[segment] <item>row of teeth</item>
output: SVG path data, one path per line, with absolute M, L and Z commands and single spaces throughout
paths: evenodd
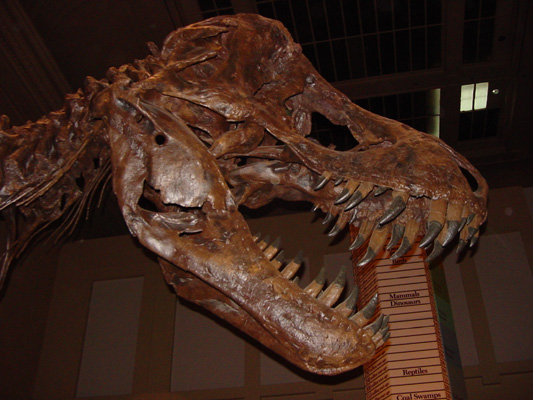
M 369 239 L 366 253 L 357 264 L 362 267 L 373 260 L 383 247 L 390 233 L 390 240 L 386 247 L 389 251 L 401 241 L 397 250 L 390 258 L 394 260 L 400 258 L 408 252 L 417 239 L 420 228 L 419 223 L 413 219 L 404 224 L 394 221 L 404 210 L 410 197 L 409 193 L 392 190 L 392 201 L 387 211 L 376 220 L 365 219 L 360 222 L 358 235 L 351 245 L 350 250 L 358 249 Z M 432 200 L 426 225 L 426 233 L 418 245 L 422 248 L 428 248 L 433 244 L 432 252 L 426 258 L 425 262 L 431 262 L 441 255 L 445 247 L 460 233 L 457 253 L 462 252 L 470 242 L 472 248 L 478 240 L 479 234 L 480 216 L 470 212 L 470 207 L 456 204 L 443 199 Z M 322 223 L 329 223 L 338 216 L 337 220 L 328 235 L 335 236 L 348 224 L 353 224 L 357 219 L 357 207 L 372 191 L 376 197 L 391 189 L 370 183 L 344 179 L 340 177 L 334 181 L 334 186 L 344 185 Z M 325 187 L 332 178 L 332 173 L 326 172 L 319 177 L 313 190 L 317 191 Z M 344 208 L 339 214 L 338 210 L 342 204 Z M 317 204 L 312 211 L 319 209 Z
M 365 326 L 375 313 L 378 302 L 378 296 L 376 293 L 372 298 L 362 309 L 356 312 L 356 304 L 358 296 L 358 288 L 356 285 L 346 299 L 333 308 L 345 317 L 371 333 L 373 341 L 377 348 L 387 341 L 390 335 L 388 325 L 389 319 L 389 315 L 381 315 L 372 323 Z M 296 275 L 303 261 L 303 253 L 300 251 L 293 260 L 285 264 L 284 261 L 284 251 L 280 249 L 281 238 L 278 238 L 269 244 L 269 235 L 262 239 L 260 234 L 256 234 L 254 238 L 258 246 L 263 252 L 272 265 L 280 272 L 282 276 L 298 285 L 300 280 Z M 326 271 L 324 266 L 312 282 L 302 289 L 306 294 L 316 299 L 327 306 L 332 307 L 336 304 L 344 290 L 346 282 L 346 268 L 342 266 L 337 276 L 330 285 L 324 289 L 326 278 Z

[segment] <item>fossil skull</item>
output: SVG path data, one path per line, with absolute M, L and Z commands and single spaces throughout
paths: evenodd
M 433 246 L 428 259 L 435 259 L 458 234 L 458 248 L 474 243 L 486 215 L 487 184 L 467 161 L 441 141 L 398 122 L 375 115 L 354 105 L 319 75 L 281 24 L 252 14 L 215 18 L 172 32 L 159 50 L 151 44 L 152 56 L 108 72 L 107 81 L 88 80 L 87 112 L 80 111 L 85 125 L 81 131 L 98 128 L 85 142 L 96 136 L 110 148 L 111 170 L 114 191 L 130 232 L 159 257 L 165 277 L 179 295 L 215 313 L 303 369 L 322 374 L 337 374 L 367 362 L 388 337 L 386 317 L 369 324 L 376 306 L 376 298 L 354 315 L 352 295 L 335 307 L 344 285 L 342 274 L 324 290 L 321 276 L 302 290 L 292 279 L 301 261 L 299 257 L 284 266 L 276 243 L 269 244 L 252 235 L 238 209 L 241 204 L 255 209 L 277 198 L 293 201 L 307 201 L 327 213 L 326 221 L 334 222 L 332 236 L 350 224 L 358 231 L 350 249 L 366 249 L 358 264 L 369 263 L 391 237 L 386 248 L 393 250 L 392 259 L 404 255 L 422 235 L 421 247 Z M 320 113 L 335 125 L 345 126 L 358 144 L 352 149 L 343 152 L 323 146 L 311 137 L 312 113 Z M 7 207 L 22 197 L 13 195 Z

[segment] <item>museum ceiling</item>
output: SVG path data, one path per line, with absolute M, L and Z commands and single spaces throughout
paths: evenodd
M 83 85 L 86 76 L 104 78 L 107 68 L 131 62 L 148 54 L 147 42 L 161 44 L 166 35 L 174 29 L 215 15 L 249 12 L 281 20 L 322 75 L 361 106 L 440 137 L 470 159 L 486 176 L 492 187 L 520 185 L 533 187 L 533 169 L 530 156 L 532 145 L 530 127 L 533 123 L 530 102 L 533 86 L 530 79 L 533 62 L 533 12 L 530 0 L 464 0 L 449 2 L 434 0 L 214 0 L 3 0 L 0 4 L 0 114 L 8 114 L 13 124 L 21 124 L 61 107 L 64 95 Z M 316 138 L 324 144 L 339 147 L 350 145 L 335 138 L 336 126 L 317 118 L 313 121 Z M 123 227 L 121 216 L 110 206 L 101 212 L 106 225 Z

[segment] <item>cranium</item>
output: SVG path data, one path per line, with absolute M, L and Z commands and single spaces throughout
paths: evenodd
M 218 17 L 176 31 L 167 38 L 160 51 L 152 46 L 152 57 L 109 71 L 107 82 L 90 81 L 88 87 L 98 87 L 89 105 L 88 118 L 99 126 L 110 149 L 114 193 L 128 227 L 143 245 L 158 255 L 165 277 L 179 295 L 217 314 L 301 368 L 321 374 L 337 374 L 367 362 L 387 338 L 386 321 L 382 318 L 369 326 L 376 300 L 351 317 L 351 299 L 332 309 L 340 294 L 335 282 L 318 297 L 316 287 L 303 289 L 289 279 L 300 261 L 291 262 L 281 272 L 277 246 L 267 246 L 252 235 L 238 209 L 242 205 L 255 209 L 277 198 L 293 201 L 307 201 L 327 213 L 327 220 L 336 219 L 331 236 L 350 224 L 359 230 L 351 249 L 367 247 L 359 265 L 369 263 L 390 236 L 389 249 L 400 243 L 392 258 L 403 256 L 421 235 L 423 247 L 434 246 L 429 258 L 434 260 L 458 233 L 460 249 L 475 241 L 486 215 L 487 185 L 478 172 L 461 156 L 439 140 L 400 123 L 370 113 L 358 107 L 327 83 L 315 70 L 281 24 L 255 15 L 241 15 L 233 17 Z M 310 136 L 312 113 L 322 114 L 334 124 L 347 127 L 358 144 L 345 152 L 322 146 Z

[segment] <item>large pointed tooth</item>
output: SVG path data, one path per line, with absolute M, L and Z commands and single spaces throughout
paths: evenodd
M 424 237 L 419 243 L 419 247 L 424 248 L 430 245 L 435 239 L 439 234 L 441 232 L 443 225 L 439 222 L 434 220 L 428 222 L 425 236 Z
M 315 212 L 320 208 L 318 204 L 314 204 L 311 210 L 311 212 Z
M 335 216 L 330 212 L 328 212 L 325 217 L 321 224 L 323 224 L 325 225 L 329 223 L 333 220 Z
M 344 177 L 339 177 L 335 180 L 334 185 L 334 186 L 338 186 L 339 185 L 344 181 Z
M 348 202 L 345 208 L 345 212 L 357 206 L 361 201 L 365 199 L 367 195 L 371 192 L 374 186 L 373 184 L 369 183 L 362 183 L 357 189 L 351 197 Z
M 328 171 L 325 171 L 319 178 L 314 188 L 315 191 L 322 189 L 324 187 L 325 187 L 332 175 L 332 173 Z
M 467 224 L 468 217 L 470 213 L 470 208 L 466 205 L 465 205 L 462 210 L 461 215 L 461 219 L 459 229 L 459 231 L 460 233 Z
M 351 225 L 355 222 L 357 218 L 358 211 L 356 208 L 352 210 L 351 215 L 349 220 L 349 224 Z M 343 213 L 346 214 L 346 213 L 347 212 Z
M 426 234 L 419 244 L 419 247 L 426 247 L 431 244 L 440 232 L 444 225 L 447 208 L 447 201 L 444 199 L 440 199 L 431 201 L 430 210 L 427 221 L 427 225 Z
M 259 248 L 263 251 L 268 247 L 268 242 L 270 241 L 270 237 L 271 236 L 267 235 L 257 243 Z
M 284 250 L 281 250 L 275 257 L 272 261 L 271 259 L 271 263 L 274 267 L 275 268 L 279 270 L 284 261 Z
M 405 225 L 399 224 L 394 224 L 392 230 L 392 232 L 390 240 L 386 248 L 388 251 L 392 248 L 403 238 L 405 230 Z
M 469 241 L 479 232 L 479 227 L 481 218 L 477 215 L 473 215 L 475 217 L 471 218 L 470 223 L 468 223 L 467 231 L 466 240 Z
M 379 224 L 382 225 L 386 224 L 394 219 L 405 209 L 407 201 L 409 197 L 409 194 L 404 192 L 398 192 L 394 191 L 392 194 L 393 199 L 389 208 L 383 215 L 379 220 Z
M 315 278 L 303 291 L 312 297 L 316 297 L 319 294 L 323 287 L 325 283 L 326 277 L 326 271 L 325 267 L 322 267 L 318 274 Z
M 378 226 L 372 233 L 366 253 L 363 258 L 359 261 L 357 265 L 361 267 L 367 264 L 375 258 L 377 254 L 381 251 L 389 234 L 390 230 L 390 225 L 386 225 L 384 226 Z
M 459 231 L 461 223 L 461 216 L 463 207 L 454 203 L 451 203 L 448 205 L 446 217 L 447 223 L 447 229 L 446 233 L 443 238 L 442 245 L 447 246 L 455 237 Z
M 374 196 L 379 196 L 383 194 L 390 189 L 387 187 L 381 186 L 377 186 L 375 190 L 374 191 Z
M 348 317 L 353 313 L 357 300 L 359 291 L 358 286 L 355 286 L 352 290 L 349 296 L 341 303 L 337 306 L 335 308 L 337 311 L 341 313 L 344 317 Z
M 426 263 L 430 263 L 433 261 L 443 253 L 444 247 L 441 243 L 439 239 L 437 238 L 434 243 L 433 246 L 432 252 L 426 257 L 425 261 Z
M 460 234 L 459 242 L 457 248 L 457 252 L 458 254 L 462 252 L 467 246 L 470 239 L 467 238 L 469 235 L 468 229 L 463 229 Z
M 350 316 L 350 320 L 351 320 L 361 327 L 365 326 L 368 321 L 372 316 L 377 308 L 378 300 L 378 294 L 376 293 L 372 298 L 367 305 L 351 317 Z
M 326 305 L 331 307 L 338 300 L 344 289 L 346 281 L 346 270 L 345 266 L 342 266 L 337 276 L 333 282 L 323 291 L 318 298 L 319 301 Z
M 406 226 L 404 236 L 400 245 L 397 251 L 389 258 L 393 261 L 401 257 L 407 253 L 411 248 L 415 241 L 418 233 L 419 228 L 418 223 L 414 220 L 409 220 Z
M 261 237 L 261 233 L 259 232 L 257 232 L 257 233 L 253 235 L 253 240 L 257 243 L 259 243 Z
M 473 236 L 470 240 L 470 245 L 469 245 L 471 248 L 475 246 L 479 239 L 479 233 L 480 235 L 479 229 Z
M 348 213 L 341 213 L 341 214 L 335 224 L 331 230 L 327 235 L 331 237 L 335 236 L 344 229 L 350 218 L 350 214 L 349 216 Z
M 287 265 L 281 272 L 282 276 L 288 279 L 290 279 L 296 274 L 300 267 L 303 260 L 303 252 L 299 251 L 294 259 L 290 262 Z
M 373 334 L 377 333 L 381 328 L 382 330 L 382 326 L 384 318 L 385 317 L 384 314 L 381 314 L 374 322 L 364 327 L 366 328 L 363 329 L 371 331 Z
M 346 201 L 351 197 L 353 193 L 357 188 L 360 184 L 359 182 L 351 180 L 349 180 L 337 198 L 334 203 L 336 205 L 340 204 Z
M 268 248 L 267 247 L 264 251 L 265 256 L 270 260 L 277 254 L 280 248 L 281 241 L 281 237 L 277 237 Z
M 360 248 L 366 241 L 370 235 L 373 229 L 374 225 L 374 221 L 371 221 L 367 219 L 364 219 L 361 223 L 357 236 L 350 246 L 348 250 L 354 250 Z
M 342 227 L 337 224 L 336 223 L 327 235 L 331 237 L 336 236 L 342 229 Z
M 470 225 L 467 229 L 467 233 L 466 237 L 467 241 L 469 241 L 478 233 L 479 229 L 478 228 L 470 227 Z
M 467 247 L 467 242 L 461 238 L 457 246 L 456 253 L 459 254 Z

